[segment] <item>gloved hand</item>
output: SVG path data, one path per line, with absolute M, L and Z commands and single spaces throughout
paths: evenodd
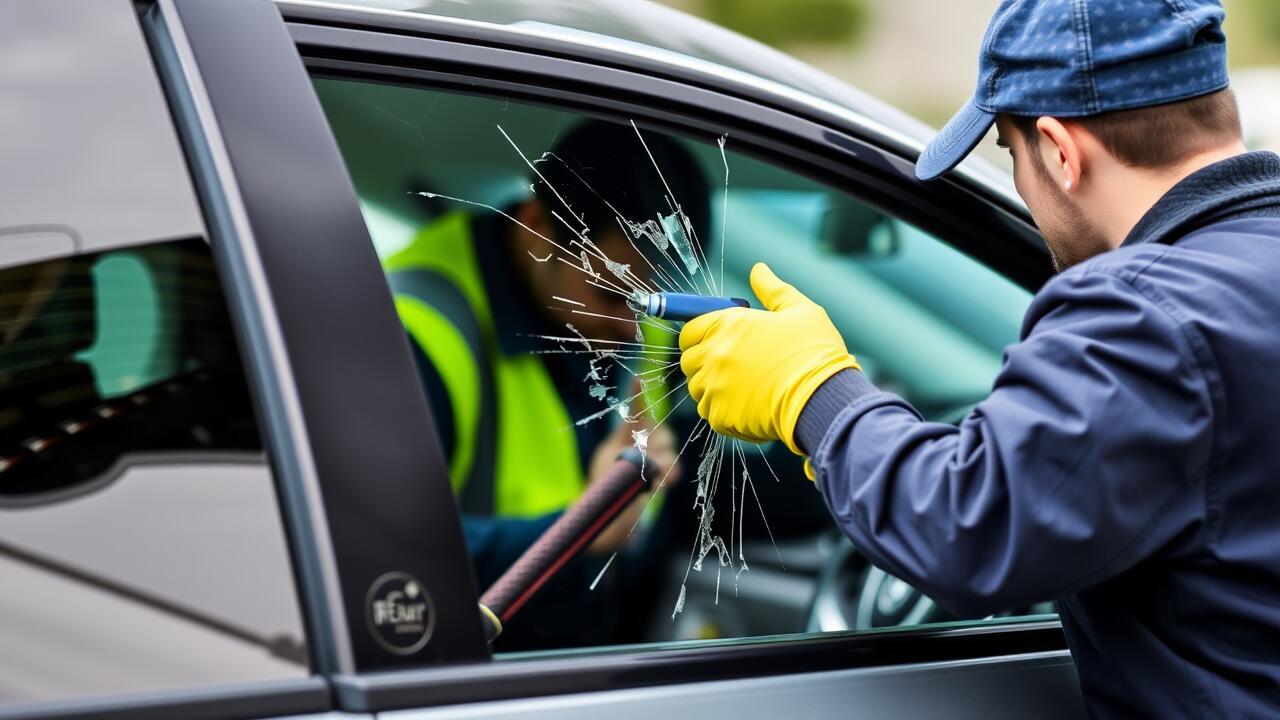
M 819 386 L 838 371 L 848 368 L 861 369 L 824 310 L 790 285 L 780 280 L 764 263 L 756 263 L 749 278 L 754 292 L 767 310 L 733 308 L 703 315 L 687 323 L 680 334 L 681 366 L 689 380 L 688 388 L 701 416 L 719 433 L 755 442 L 781 439 L 795 453 L 803 456 L 794 439 L 795 428 L 802 410 Z

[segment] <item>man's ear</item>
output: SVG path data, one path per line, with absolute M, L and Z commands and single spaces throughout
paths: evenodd
M 1079 189 L 1085 172 L 1085 155 L 1080 143 L 1067 125 L 1055 118 L 1046 116 L 1038 118 L 1036 125 L 1040 141 L 1038 151 L 1042 153 L 1046 168 L 1064 191 L 1070 193 Z

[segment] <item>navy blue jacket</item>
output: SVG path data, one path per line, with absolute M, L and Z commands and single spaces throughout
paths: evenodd
M 1212 165 L 1180 182 L 1140 221 L 1122 247 L 1075 266 L 1048 282 L 1029 307 L 1019 343 L 1008 348 L 992 393 L 957 426 L 926 422 L 902 398 L 877 390 L 858 373 L 846 371 L 824 384 L 805 408 L 797 431 L 802 446 L 811 450 L 818 483 L 833 514 L 861 553 L 955 611 L 971 617 L 1055 598 L 1088 704 L 1097 717 L 1280 717 L 1280 156 L 1255 152 Z

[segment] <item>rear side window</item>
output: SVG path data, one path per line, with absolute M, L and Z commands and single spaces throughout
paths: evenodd
M 0 96 L 6 140 L 0 147 L 0 391 L 0 715 L 32 703 L 308 676 L 306 644 L 270 465 L 266 457 L 222 291 L 182 154 L 131 2 L 52 0 L 7 6 L 0 28 Z
M 265 458 L 215 270 L 206 243 L 198 238 L 0 269 L 0 583 L 6 590 L 0 597 L 0 701 L 33 700 L 306 675 L 303 635 L 270 470 Z
M 6 408 L 0 418 L 0 477 L 4 477 L 3 500 L 10 505 L 45 504 L 56 494 L 80 495 L 98 484 L 107 484 L 138 463 L 156 462 L 156 454 L 235 450 L 256 455 L 262 454 L 212 260 L 202 239 L 192 240 L 21 266 L 0 272 L 0 315 L 4 341 L 0 346 L 0 387 Z

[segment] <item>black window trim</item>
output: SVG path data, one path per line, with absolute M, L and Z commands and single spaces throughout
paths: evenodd
M 912 175 L 913 160 L 890 147 L 879 147 L 844 128 L 798 116 L 743 98 L 647 75 L 639 69 L 601 68 L 529 52 L 352 27 L 349 12 L 336 27 L 323 23 L 316 8 L 306 8 L 306 21 L 287 24 L 308 68 L 318 76 L 368 80 L 503 97 L 617 117 L 710 140 L 728 128 L 732 145 L 817 180 L 846 187 L 910 221 L 922 202 L 946 207 L 946 222 L 918 222 L 923 229 L 944 233 L 951 242 L 958 228 L 970 228 L 970 249 L 996 229 L 1018 238 L 1006 247 L 971 250 L 1031 291 L 1050 277 L 1048 256 L 1024 209 L 1010 209 L 961 182 L 919 184 Z M 1060 623 L 1052 620 L 751 640 L 664 649 L 603 649 L 491 664 L 335 675 L 332 679 L 339 708 L 361 712 L 827 670 L 1067 651 Z M 298 19 L 290 6 L 284 8 L 286 18 Z

